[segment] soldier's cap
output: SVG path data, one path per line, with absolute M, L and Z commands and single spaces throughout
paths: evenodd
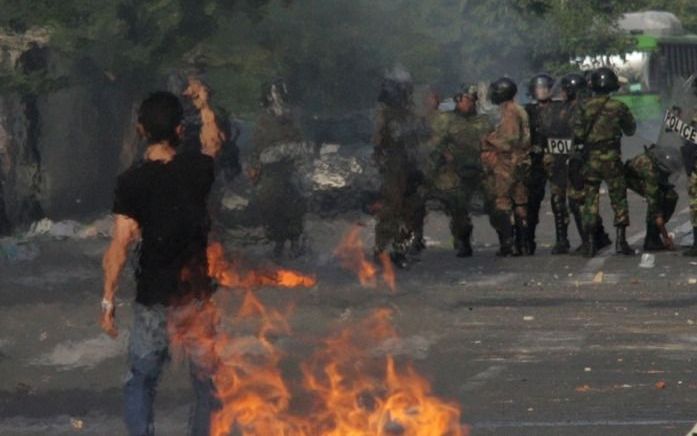
M 459 102 L 463 97 L 467 97 L 476 102 L 478 99 L 478 88 L 476 85 L 468 84 L 462 84 L 459 91 L 454 95 L 453 100 Z

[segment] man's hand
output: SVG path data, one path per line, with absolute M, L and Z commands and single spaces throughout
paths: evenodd
M 115 214 L 112 241 L 103 258 L 104 280 L 104 286 L 101 307 L 100 326 L 108 335 L 114 338 L 119 334 L 115 324 L 115 312 L 114 301 L 118 286 L 118 282 L 119 276 L 127 260 L 129 245 L 139 237 L 140 231 L 138 224 L 136 221 L 124 215 Z
M 667 250 L 674 250 L 675 246 L 674 247 L 674 242 L 670 235 L 668 235 L 663 237 L 663 241 L 664 245 Z
M 118 335 L 118 330 L 115 321 L 115 308 L 113 302 L 109 303 L 109 305 L 105 304 L 108 301 L 104 300 L 102 303 L 100 325 L 103 331 L 112 338 L 116 338 Z
M 667 230 L 665 226 L 665 221 L 662 216 L 658 216 L 655 221 L 663 242 L 664 247 L 669 250 L 674 250 L 674 242 Z

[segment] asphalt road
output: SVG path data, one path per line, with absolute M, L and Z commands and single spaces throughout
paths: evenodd
M 271 308 L 293 302 L 292 337 L 280 337 L 277 344 L 287 355 L 285 366 L 292 368 L 306 352 L 301 345 L 322 337 L 332 326 L 349 326 L 377 307 L 390 307 L 401 339 L 392 349 L 398 360 L 412 360 L 421 373 L 429 377 L 438 396 L 456 401 L 461 406 L 463 423 L 471 425 L 473 435 L 685 435 L 697 421 L 697 306 L 697 259 L 684 258 L 678 253 L 660 253 L 653 269 L 638 268 L 639 257 L 617 257 L 606 251 L 593 260 L 572 256 L 551 256 L 548 249 L 554 237 L 549 205 L 545 205 L 539 239 L 543 244 L 536 257 L 496 259 L 494 234 L 483 217 L 475 218 L 476 256 L 466 260 L 454 258 L 444 216 L 432 213 L 427 224 L 430 247 L 409 271 L 398 273 L 396 294 L 360 287 L 355 276 L 341 269 L 331 254 L 341 235 L 359 220 L 368 226 L 363 235 L 370 246 L 370 219 L 358 215 L 329 222 L 310 221 L 309 230 L 313 251 L 303 259 L 286 264 L 318 275 L 319 285 L 313 289 L 286 291 L 264 289 L 257 294 Z M 3 261 L 0 267 L 0 435 L 125 435 L 121 419 L 121 387 L 126 370 L 125 349 L 130 319 L 129 308 L 133 293 L 130 277 L 125 280 L 118 310 L 121 336 L 116 342 L 101 334 L 96 324 L 101 288 L 100 258 L 106 239 L 69 240 L 36 239 L 30 243 L 40 251 L 36 259 L 18 262 Z M 157 400 L 157 430 L 162 435 L 185 435 L 188 405 L 192 401 L 186 368 L 172 363 L 162 381 Z M 645 206 L 632 194 L 632 243 L 640 248 Z M 225 245 L 240 251 L 253 262 L 261 262 L 269 247 L 241 246 L 231 235 Z M 670 226 L 679 233 L 689 230 L 684 197 Z M 611 223 L 607 196 L 603 196 L 603 215 Z

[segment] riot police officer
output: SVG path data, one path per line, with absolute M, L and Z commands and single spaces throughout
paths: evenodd
M 264 109 L 257 118 L 252 138 L 254 146 L 248 169 L 248 175 L 256 187 L 256 200 L 267 239 L 274 243 L 274 257 L 280 257 L 283 253 L 286 242 L 290 243 L 290 255 L 296 257 L 302 255 L 303 249 L 301 238 L 304 231 L 304 218 L 307 207 L 301 187 L 297 158 L 294 153 L 273 153 L 273 150 L 292 149 L 302 148 L 303 135 L 293 112 L 287 103 L 288 93 L 284 79 L 277 79 L 263 86 L 261 103 Z
M 577 142 L 584 145 L 584 164 L 583 169 L 585 197 L 583 211 L 584 233 L 588 235 L 594 234 L 598 225 L 599 207 L 599 193 L 601 182 L 606 181 L 612 206 L 615 213 L 616 239 L 616 253 L 630 255 L 635 253 L 626 241 L 626 228 L 629 224 L 629 217 L 626 191 L 627 187 L 621 155 L 621 139 L 623 135 L 633 135 L 636 130 L 636 122 L 629 108 L 623 102 L 611 98 L 610 94 L 619 89 L 619 79 L 612 69 L 602 67 L 593 72 L 591 76 L 591 83 L 594 96 L 581 105 L 575 122 L 574 131 Z M 586 255 L 591 257 L 598 253 L 594 238 L 587 237 Z
M 539 137 L 545 152 L 543 160 L 545 172 L 550 185 L 551 201 L 556 233 L 556 241 L 551 254 L 564 254 L 569 252 L 570 246 L 568 236 L 569 211 L 574 218 L 580 237 L 584 239 L 581 212 L 583 201 L 583 180 L 581 172 L 582 163 L 581 155 L 574 142 L 573 121 L 583 94 L 587 88 L 585 79 L 580 74 L 568 74 L 559 81 L 560 99 L 554 100 L 540 109 Z M 611 243 L 602 226 L 600 217 L 595 236 L 597 246 L 605 247 Z
M 530 80 L 528 93 L 533 102 L 524 105 L 529 118 L 532 149 L 530 155 L 530 170 L 526 183 L 528 191 L 528 225 L 529 233 L 527 240 L 529 253 L 534 254 L 536 247 L 536 228 L 539 222 L 539 212 L 543 199 L 544 201 L 547 178 L 544 161 L 544 156 L 546 145 L 541 131 L 544 110 L 552 104 L 552 92 L 555 82 L 554 78 L 548 74 L 544 73 L 535 76 Z
M 440 202 L 450 218 L 450 227 L 458 257 L 467 257 L 472 256 L 471 236 L 473 227 L 469 212 L 471 198 L 481 185 L 482 171 L 480 157 L 481 139 L 494 129 L 487 116 L 478 114 L 476 105 L 478 98 L 477 87 L 464 84 L 462 88 L 453 98 L 456 106 L 453 111 L 441 114 L 433 119 L 432 134 L 428 144 L 429 153 L 428 190 L 427 198 Z
M 645 198 L 647 204 L 646 227 L 646 235 L 643 247 L 645 251 L 656 251 L 673 248 L 673 242 L 666 229 L 666 225 L 674 213 L 678 199 L 678 195 L 670 181 L 671 174 L 676 171 L 680 165 L 680 160 L 677 156 L 677 149 L 653 145 L 644 148 L 644 152 L 625 162 L 625 177 L 627 181 L 628 188 Z
M 499 106 L 500 119 L 494 131 L 487 135 L 482 141 L 481 159 L 485 175 L 485 181 L 491 204 L 489 208 L 491 223 L 498 233 L 500 244 L 497 256 L 524 255 L 529 254 L 527 214 L 528 194 L 526 183 L 529 174 L 531 145 L 528 115 L 524 109 L 516 103 L 517 85 L 510 78 L 501 78 L 490 84 L 489 97 L 492 103 Z M 518 237 L 514 239 L 513 228 Z M 512 224 L 512 217 L 515 223 L 515 228 Z M 517 241 L 514 248 L 513 241 Z
M 374 253 L 376 257 L 383 257 L 386 253 L 397 267 L 406 268 L 410 265 L 406 255 L 411 235 L 410 221 L 413 214 L 411 196 L 419 193 L 410 182 L 410 178 L 414 173 L 413 157 L 418 147 L 421 134 L 421 124 L 413 109 L 413 85 L 409 75 L 402 71 L 394 71 L 384 78 L 378 100 L 379 104 L 373 140 L 374 148 L 374 158 L 382 179 L 380 191 L 381 205 L 377 215 L 377 222 L 375 228 L 375 244 Z

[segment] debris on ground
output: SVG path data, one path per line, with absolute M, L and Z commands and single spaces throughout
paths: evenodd
M 583 393 L 589 392 L 591 391 L 591 387 L 590 386 L 586 384 L 587 385 L 583 385 L 576 388 L 576 392 Z
M 595 275 L 592 281 L 592 283 L 597 284 L 602 284 L 604 280 L 604 272 L 602 271 L 598 271 Z
M 650 253 L 644 253 L 641 257 L 641 262 L 640 260 L 639 267 L 641 268 L 650 269 L 655 267 L 655 255 Z
M 70 423 L 73 429 L 77 431 L 83 430 L 84 426 L 84 421 L 80 419 L 71 417 L 70 419 Z

